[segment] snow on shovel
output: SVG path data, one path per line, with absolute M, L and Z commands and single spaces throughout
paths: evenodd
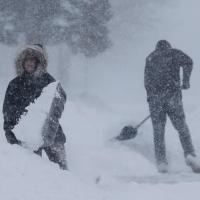
M 136 137 L 139 126 L 140 128 L 151 116 L 152 115 L 148 115 L 145 119 L 142 120 L 139 124 L 134 127 L 130 125 L 128 125 L 124 127 L 123 128 L 118 136 L 115 137 L 116 140 L 122 141 L 131 139 L 135 137 Z

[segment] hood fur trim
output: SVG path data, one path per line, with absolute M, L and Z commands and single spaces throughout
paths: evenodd
M 41 73 L 45 73 L 47 70 L 47 55 L 45 49 L 42 48 L 36 45 L 31 45 L 33 46 L 26 46 L 16 58 L 15 64 L 16 72 L 18 76 L 22 75 L 24 72 L 23 64 L 26 57 L 27 56 L 32 56 L 37 58 L 39 62 L 37 66 L 37 68 L 34 73 L 34 76 L 40 76 Z

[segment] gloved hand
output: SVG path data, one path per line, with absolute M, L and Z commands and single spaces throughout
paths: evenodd
M 188 82 L 186 82 L 182 84 L 181 89 L 189 89 L 190 87 L 190 83 Z
M 8 143 L 12 144 L 16 144 L 21 145 L 21 141 L 17 140 L 17 139 L 14 134 L 11 130 L 6 130 L 5 135 Z

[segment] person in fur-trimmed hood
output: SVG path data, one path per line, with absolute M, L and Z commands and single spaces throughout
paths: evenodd
M 26 111 L 26 107 L 37 98 L 41 95 L 42 89 L 49 84 L 56 80 L 47 72 L 47 55 L 45 50 L 42 45 L 38 44 L 34 44 L 26 47 L 16 58 L 15 66 L 17 75 L 17 77 L 10 81 L 6 92 L 4 101 L 3 106 L 4 126 L 5 134 L 8 143 L 13 144 L 21 144 L 21 142 L 17 139 L 12 131 L 11 131 L 18 122 L 22 114 Z M 59 125 L 55 140 L 53 145 L 49 147 L 45 147 L 35 152 L 39 155 L 42 155 L 42 150 L 44 150 L 50 160 L 54 162 L 59 164 L 60 168 L 67 169 L 65 147 L 66 138 L 61 126 Z

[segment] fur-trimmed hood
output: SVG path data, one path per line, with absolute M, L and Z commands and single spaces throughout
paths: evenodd
M 42 46 L 38 45 L 31 45 L 27 46 L 20 52 L 16 58 L 15 64 L 16 72 L 18 76 L 22 75 L 24 72 L 23 64 L 25 60 L 26 57 L 29 56 L 36 57 L 36 58 L 39 62 L 37 66 L 37 68 L 34 73 L 34 76 L 40 76 L 40 74 L 46 72 L 47 70 L 47 61 L 48 63 L 47 55 L 45 50 Z

